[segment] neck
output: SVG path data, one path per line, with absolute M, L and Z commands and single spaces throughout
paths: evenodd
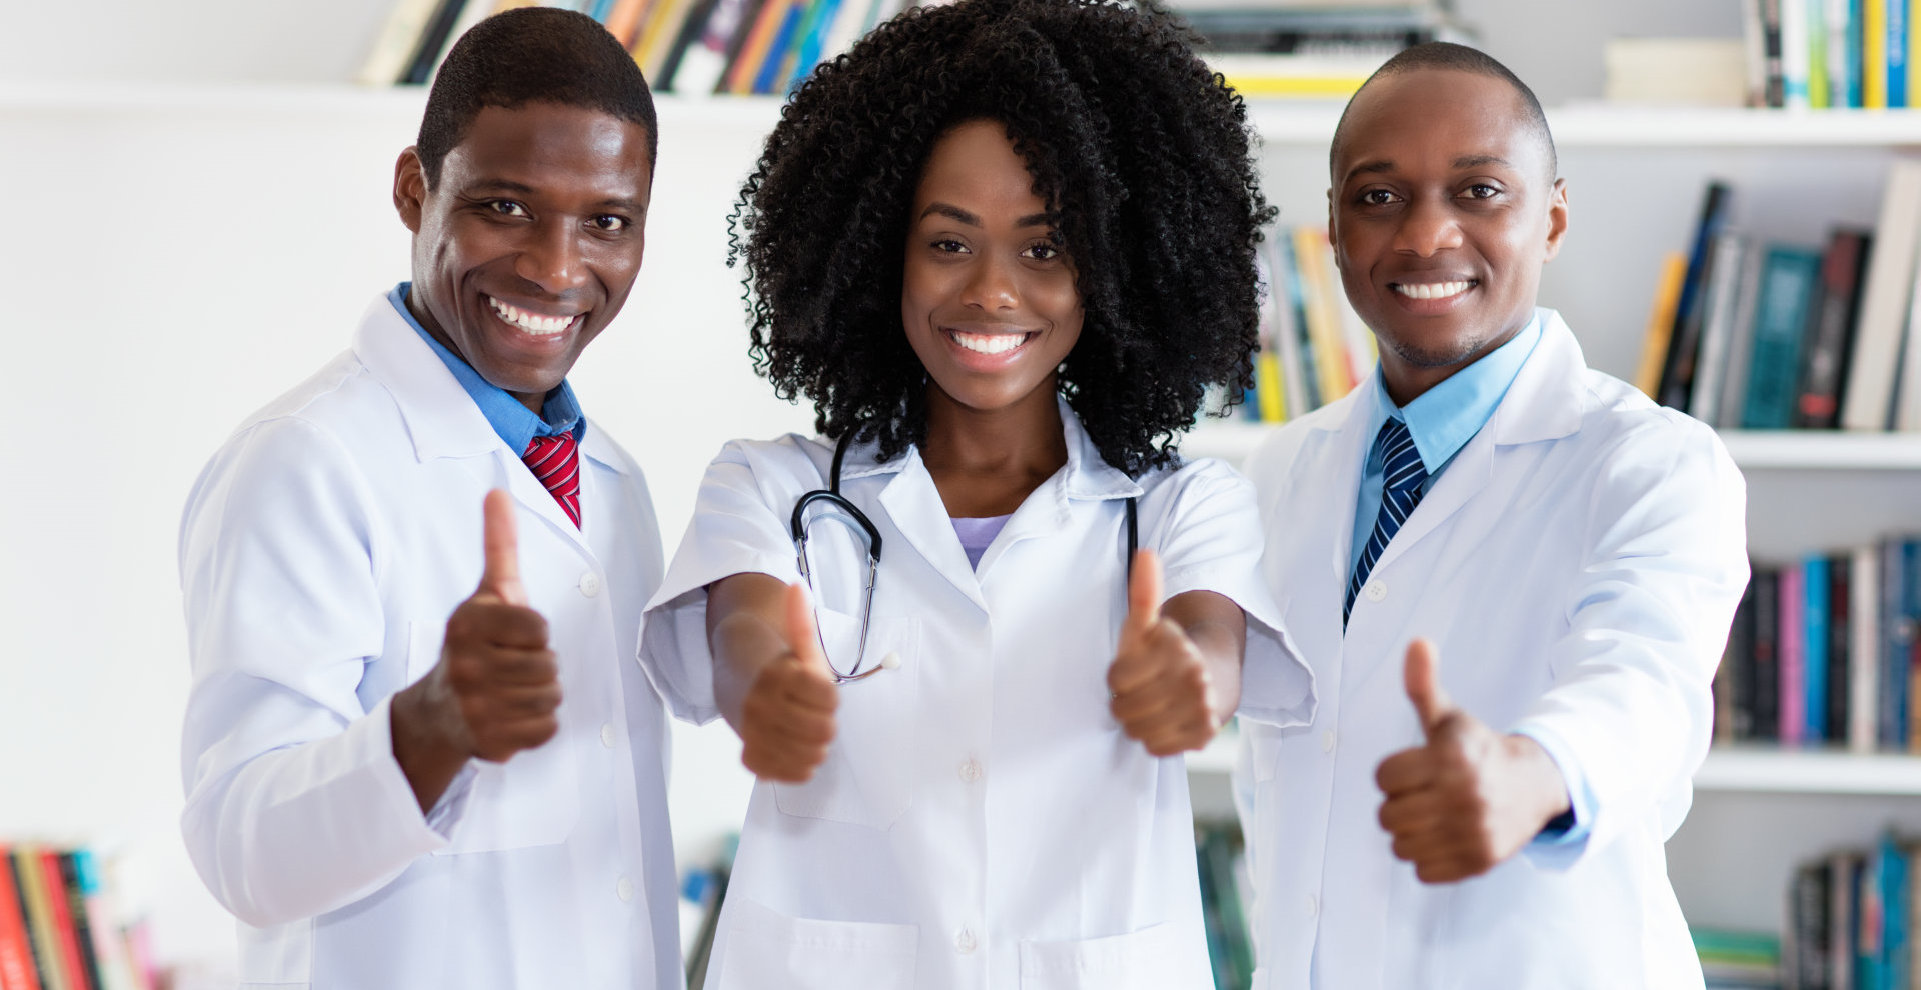
M 1067 449 L 1053 379 L 1009 407 L 990 410 L 971 409 L 958 403 L 931 383 L 928 392 L 927 437 L 920 454 L 951 517 L 980 517 L 1011 514 L 1032 491 L 1067 463 Z

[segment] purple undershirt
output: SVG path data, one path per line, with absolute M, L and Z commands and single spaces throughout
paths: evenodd
M 1010 514 L 995 517 L 973 518 L 963 518 L 955 517 L 950 520 L 972 566 L 977 569 L 984 552 L 1011 518 Z

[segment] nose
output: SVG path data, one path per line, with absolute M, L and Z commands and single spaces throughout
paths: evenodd
M 1021 295 L 1018 280 L 1018 273 L 1013 270 L 1013 264 L 990 253 L 977 256 L 978 260 L 970 269 L 961 300 L 966 305 L 990 311 L 1019 309 Z
M 1458 220 L 1449 204 L 1434 197 L 1419 197 L 1403 213 L 1395 242 L 1395 249 L 1422 257 L 1429 257 L 1443 250 L 1459 247 L 1463 241 Z
M 515 260 L 515 272 L 522 278 L 539 286 L 544 292 L 555 295 L 578 288 L 585 284 L 589 276 L 585 253 L 581 242 L 584 232 L 571 219 L 539 222 L 531 228 Z

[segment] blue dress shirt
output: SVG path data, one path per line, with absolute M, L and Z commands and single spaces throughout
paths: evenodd
M 532 438 L 574 432 L 576 440 L 584 438 L 584 418 L 570 384 L 564 381 L 545 398 L 541 415 L 537 416 L 516 397 L 486 380 L 459 356 L 431 336 L 416 319 L 406 304 L 411 282 L 400 282 L 387 296 L 395 309 L 432 349 L 470 396 L 505 444 L 519 456 L 524 455 Z
M 1384 496 L 1384 464 L 1372 440 L 1390 416 L 1406 424 L 1428 475 L 1421 491 L 1426 496 L 1463 446 L 1487 424 L 1542 336 L 1542 318 L 1538 314 L 1509 341 L 1420 395 L 1403 408 L 1393 404 L 1378 368 L 1372 380 L 1378 401 L 1365 435 L 1371 443 L 1361 478 L 1350 556 L 1350 574 L 1357 563 L 1373 530 Z M 1590 834 L 1593 795 L 1564 742 L 1544 730 L 1530 729 L 1523 733 L 1538 743 L 1559 768 L 1568 787 L 1571 812 L 1553 821 L 1535 841 L 1535 845 L 1574 846 Z

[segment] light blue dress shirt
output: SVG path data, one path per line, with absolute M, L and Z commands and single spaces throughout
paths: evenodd
M 1351 574 L 1373 530 L 1384 496 L 1384 463 L 1373 439 L 1390 416 L 1406 425 L 1428 474 L 1421 491 L 1424 498 L 1464 445 L 1486 425 L 1542 336 L 1542 319 L 1538 310 L 1535 318 L 1509 341 L 1425 392 L 1401 409 L 1390 398 L 1379 369 L 1371 379 L 1378 401 L 1367 429 L 1369 452 L 1363 468 L 1350 555 Z M 1523 733 L 1540 744 L 1559 768 L 1568 787 L 1572 815 L 1555 819 L 1535 841 L 1535 845 L 1576 845 L 1589 835 L 1594 796 L 1564 742 L 1545 730 L 1530 729 Z
M 411 282 L 400 282 L 387 296 L 393 307 L 433 350 L 474 401 L 495 431 L 517 456 L 524 455 L 533 437 L 573 432 L 577 441 L 584 438 L 585 421 L 570 384 L 564 381 L 545 398 L 541 415 L 536 416 L 516 397 L 486 380 L 459 356 L 431 336 L 414 317 L 406 303 Z

